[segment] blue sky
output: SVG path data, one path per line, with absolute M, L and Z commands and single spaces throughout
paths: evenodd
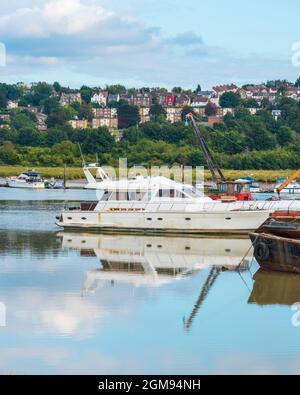
M 300 3 L 295 0 L 289 0 L 287 4 L 274 0 L 243 2 L 236 0 L 217 0 L 213 2 L 189 0 L 125 0 L 12 0 L 7 4 L 1 5 L 0 18 L 0 39 L 7 47 L 7 67 L 0 67 L 0 79 L 8 82 L 46 80 L 51 82 L 57 80 L 71 86 L 79 86 L 83 84 L 100 85 L 107 83 L 122 83 L 128 86 L 161 85 L 169 87 L 180 85 L 193 88 L 198 82 L 206 89 L 217 83 L 234 83 L 259 82 L 267 79 L 284 78 L 295 80 L 300 74 L 300 70 L 292 65 L 292 44 L 300 41 L 299 19 Z

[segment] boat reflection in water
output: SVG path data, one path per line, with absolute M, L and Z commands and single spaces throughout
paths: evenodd
M 249 239 L 207 238 L 191 238 L 185 237 L 181 238 L 171 237 L 126 235 L 90 234 L 67 233 L 63 232 L 59 234 L 63 248 L 80 250 L 82 256 L 95 256 L 99 259 L 100 267 L 94 270 L 87 272 L 84 287 L 84 292 L 88 293 L 102 287 L 107 283 L 116 286 L 120 283 L 130 283 L 135 287 L 143 286 L 158 287 L 175 280 L 183 279 L 198 271 L 211 266 L 226 270 L 235 270 L 247 252 L 249 252 L 243 264 L 247 264 L 252 254 L 249 250 L 252 244 Z
M 248 302 L 263 306 L 268 305 L 291 305 L 300 301 L 300 274 L 295 274 L 280 272 L 275 272 L 259 269 L 253 277 L 254 281 L 253 289 Z

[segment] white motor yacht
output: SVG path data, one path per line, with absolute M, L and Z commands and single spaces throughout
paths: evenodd
M 190 234 L 207 233 L 246 233 L 259 227 L 268 217 L 270 213 L 279 210 L 300 210 L 300 201 L 241 201 L 229 202 L 215 201 L 208 197 L 203 196 L 197 189 L 190 185 L 183 184 L 161 176 L 141 178 L 131 180 L 102 181 L 104 189 L 98 202 L 82 203 L 78 208 L 66 209 L 57 217 L 57 225 L 66 229 L 87 229 L 95 231 L 110 231 L 168 233 L 186 233 Z
M 17 177 L 13 177 L 7 178 L 7 185 L 12 188 L 17 188 L 38 189 L 44 189 L 45 187 L 45 182 L 41 176 L 39 172 L 33 170 L 31 171 L 25 172 L 20 175 Z

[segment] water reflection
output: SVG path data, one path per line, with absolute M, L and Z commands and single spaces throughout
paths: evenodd
M 288 273 L 267 271 L 260 268 L 253 277 L 254 281 L 253 289 L 248 302 L 264 306 L 265 305 L 291 305 L 300 301 L 300 275 Z
M 27 250 L 32 254 L 40 256 L 52 255 L 58 255 L 60 251 L 60 244 L 53 233 L 54 232 L 39 232 L 21 231 L 17 232 L 11 231 L 4 232 L 0 232 L 0 256 L 3 255 L 9 254 L 12 252 L 16 255 L 22 256 Z
M 103 287 L 107 282 L 115 287 L 122 283 L 129 283 L 136 287 L 146 286 L 159 287 L 175 280 L 183 280 L 197 272 L 211 266 L 217 266 L 226 270 L 233 270 L 238 266 L 251 245 L 249 239 L 205 238 L 189 238 L 125 235 L 102 235 L 67 233 L 61 232 L 59 236 L 63 248 L 79 250 L 82 256 L 96 256 L 99 261 L 99 267 L 87 272 L 83 289 L 87 294 Z M 242 264 L 247 264 L 249 257 Z
M 0 232 L 0 301 L 7 307 L 7 327 L 0 327 L 0 373 L 11 371 L 18 373 L 57 374 L 180 374 L 291 372 L 298 372 L 300 350 L 299 333 L 291 324 L 290 308 L 274 307 L 262 309 L 254 303 L 248 305 L 249 292 L 236 270 L 247 251 L 244 267 L 253 259 L 249 239 L 203 238 L 188 238 L 118 235 L 18 231 L 12 230 Z M 296 292 L 285 303 L 298 299 L 298 276 L 293 281 L 274 283 L 270 305 L 274 302 L 273 297 L 282 285 L 282 296 Z M 256 290 L 260 280 L 259 272 L 255 277 L 252 299 L 265 303 L 266 296 L 260 299 Z M 281 342 L 274 342 L 282 333 L 286 334 Z M 247 271 L 240 274 L 246 278 L 251 274 Z

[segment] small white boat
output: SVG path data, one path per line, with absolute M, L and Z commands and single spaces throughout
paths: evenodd
M 103 181 L 103 189 L 98 202 L 82 203 L 79 208 L 65 209 L 57 219 L 56 225 L 69 229 L 83 229 L 97 231 L 152 232 L 197 234 L 202 233 L 246 233 L 259 227 L 268 217 L 270 213 L 279 210 L 300 210 L 300 201 L 239 201 L 229 202 L 216 201 L 204 196 L 191 185 L 179 183 L 164 177 L 158 177 L 138 178 L 134 180 L 124 179 L 112 181 Z
M 286 187 L 281 190 L 281 193 L 296 194 L 300 194 L 300 185 L 298 182 L 294 181 L 294 182 L 289 183 Z M 281 182 L 275 185 L 274 192 L 277 193 L 277 189 L 281 186 L 282 182 Z
M 7 178 L 7 185 L 12 188 L 18 188 L 37 189 L 44 189 L 45 187 L 45 183 L 43 179 L 39 173 L 33 170 L 23 173 L 17 177 L 13 177 Z

